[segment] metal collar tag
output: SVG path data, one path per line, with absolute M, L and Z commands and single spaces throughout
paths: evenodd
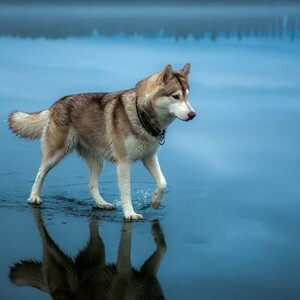
M 165 143 L 165 130 L 163 131 L 161 131 L 158 136 L 159 144 L 162 145 Z

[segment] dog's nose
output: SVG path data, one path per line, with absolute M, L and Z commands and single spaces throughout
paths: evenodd
M 188 113 L 188 117 L 189 119 L 187 120 L 192 120 L 196 115 L 197 114 L 193 111 L 192 111 Z

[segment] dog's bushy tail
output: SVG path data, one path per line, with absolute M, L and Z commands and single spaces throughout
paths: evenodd
M 49 116 L 50 110 L 43 110 L 43 111 L 32 113 L 28 113 L 17 111 L 11 113 L 8 118 L 9 127 L 16 135 L 24 138 L 33 139 L 39 139 L 42 135 L 43 129 L 47 123 Z
M 48 292 L 49 292 L 49 288 L 48 287 L 44 281 L 44 279 L 42 267 L 42 263 L 40 261 L 30 260 L 22 261 L 24 260 L 21 261 L 11 266 L 10 269 L 9 277 L 12 282 L 17 285 L 22 286 L 30 286 L 38 288 L 43 291 Z

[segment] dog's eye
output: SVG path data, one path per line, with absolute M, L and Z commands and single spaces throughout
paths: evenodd
M 174 94 L 176 95 L 172 95 L 172 96 L 175 100 L 179 100 L 180 98 L 178 94 Z

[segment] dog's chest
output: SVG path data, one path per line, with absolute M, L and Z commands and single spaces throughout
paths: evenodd
M 131 136 L 126 138 L 125 142 L 125 146 L 127 154 L 132 161 L 138 160 L 142 159 L 147 156 L 153 154 L 157 151 L 158 147 L 158 143 L 156 142 L 150 142 L 143 140 L 142 140 Z

